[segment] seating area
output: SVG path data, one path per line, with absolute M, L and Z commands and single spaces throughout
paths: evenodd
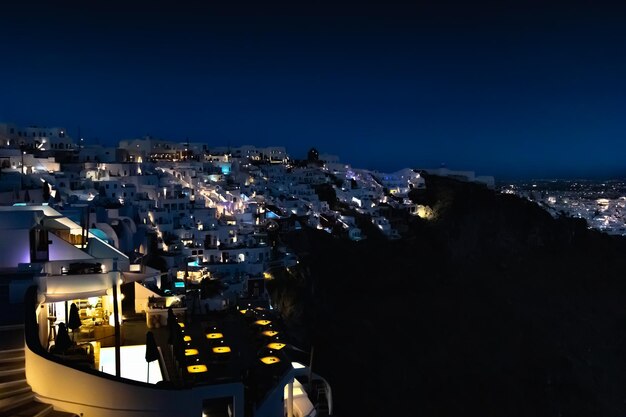
M 61 316 L 57 316 L 57 309 L 62 309 L 60 303 L 49 305 L 47 350 L 64 361 L 79 365 L 83 365 L 95 369 L 99 369 L 99 359 L 100 348 L 115 346 L 115 327 L 110 325 L 108 321 L 108 311 L 103 308 L 100 296 L 92 299 L 77 299 L 67 305 L 68 312 L 65 307 L 61 312 Z M 123 326 L 120 326 L 121 344 L 124 340 Z
M 133 316 L 121 325 L 122 346 L 131 347 L 146 344 L 146 331 L 152 331 L 162 354 L 161 361 L 153 363 L 162 370 L 163 383 L 175 386 L 187 386 L 242 381 L 250 390 L 250 398 L 260 400 L 291 366 L 291 353 L 284 348 L 289 346 L 280 320 L 272 311 L 264 307 L 248 305 L 246 309 L 231 309 L 224 311 L 196 314 L 185 314 L 185 309 L 171 308 L 158 309 L 166 315 L 163 326 L 149 327 L 146 313 Z M 100 370 L 100 352 L 115 345 L 115 327 L 109 325 L 105 319 L 105 310 L 92 304 L 76 303 L 80 325 L 73 330 L 66 328 L 64 323 L 56 321 L 56 340 L 52 341 L 50 351 L 61 359 Z M 65 350 L 58 348 L 60 338 L 66 341 L 61 343 Z
M 75 365 L 83 365 L 93 369 L 98 369 L 98 360 L 96 352 L 99 348 L 95 342 L 84 342 L 80 343 L 73 343 L 65 349 L 61 349 L 55 345 L 51 346 L 50 351 L 53 354 L 64 361 L 69 362 Z
M 284 380 L 286 373 L 291 371 L 293 362 L 305 363 L 309 356 L 306 352 L 294 348 L 286 334 L 280 315 L 270 308 L 247 304 L 246 308 L 236 307 L 227 310 L 187 314 L 185 310 L 176 315 L 174 308 L 159 309 L 167 311 L 165 326 L 149 327 L 146 319 L 147 313 L 126 314 L 120 329 L 127 334 L 127 345 L 122 339 L 122 345 L 119 353 L 111 347 L 115 345 L 115 327 L 108 325 L 104 318 L 105 312 L 94 304 L 84 305 L 70 301 L 63 310 L 49 310 L 50 316 L 42 314 L 55 329 L 49 351 L 59 359 L 76 367 L 83 367 L 114 375 L 119 371 L 123 378 L 169 387 L 179 388 L 229 383 L 240 383 L 245 395 L 245 408 L 250 411 Z M 315 406 L 306 395 L 303 385 L 308 385 L 308 378 L 294 382 L 294 388 L 292 393 L 294 414 L 298 416 L 309 415 Z M 146 354 L 150 338 L 157 353 L 148 361 Z M 121 358 L 122 370 L 115 369 L 116 358 Z M 67 319 L 68 326 L 58 318 Z M 303 352 L 306 357 L 296 358 Z M 56 308 L 64 307 L 57 303 Z

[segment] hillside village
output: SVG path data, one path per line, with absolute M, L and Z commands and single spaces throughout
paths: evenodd
M 113 349 L 119 336 L 122 346 L 140 343 L 128 330 L 140 323 L 156 333 L 164 330 L 167 307 L 197 316 L 252 311 L 251 302 L 271 306 L 287 336 L 281 341 L 315 351 L 314 370 L 328 378 L 336 402 L 327 401 L 330 387 L 308 407 L 325 416 L 323 404 L 335 404 L 338 415 L 425 414 L 556 415 L 619 415 L 623 412 L 624 327 L 626 286 L 617 271 L 623 270 L 624 238 L 593 230 L 580 218 L 553 215 L 530 199 L 495 190 L 493 178 L 445 168 L 426 169 L 408 168 L 390 173 L 359 169 L 313 148 L 299 160 L 280 147 L 212 147 L 206 144 L 180 143 L 148 137 L 121 141 L 117 148 L 83 144 L 68 137 L 64 129 L 24 128 L 0 124 L 1 156 L 0 195 L 0 267 L 10 279 L 5 299 L 16 307 L 33 281 L 45 308 L 37 308 L 36 336 L 46 351 L 55 347 L 52 324 L 68 314 L 63 300 L 76 300 L 83 324 L 75 334 L 80 342 L 99 340 L 103 349 Z M 365 398 L 354 387 L 355 381 L 365 381 L 378 395 Z M 34 378 L 33 392 L 49 389 Z M 276 399 L 283 399 L 283 386 L 277 384 Z M 171 358 L 163 369 L 175 369 L 176 361 Z M 4 313 L 24 316 L 17 307 Z
M 128 256 L 130 264 L 143 264 L 153 267 L 156 287 L 172 289 L 199 282 L 204 278 L 219 279 L 225 289 L 223 302 L 233 301 L 246 287 L 248 279 L 270 278 L 272 268 L 294 266 L 299 258 L 278 239 L 279 233 L 306 227 L 320 229 L 336 236 L 356 241 L 368 238 L 363 225 L 354 218 L 364 219 L 387 239 L 398 239 L 402 235 L 386 215 L 392 207 L 423 218 L 431 215 L 430 208 L 413 203 L 408 197 L 410 190 L 424 190 L 425 183 L 420 170 L 407 168 L 390 173 L 359 169 L 339 160 L 338 156 L 321 153 L 313 147 L 303 159 L 294 159 L 282 146 L 260 147 L 246 145 L 235 147 L 212 147 L 205 143 L 178 142 L 148 137 L 120 141 L 116 148 L 87 143 L 81 138 L 76 142 L 64 128 L 24 127 L 5 123 L 0 125 L 0 204 L 14 207 L 40 205 L 47 205 L 80 225 L 79 231 L 70 231 L 71 243 L 77 244 L 89 234 L 93 234 Z M 481 183 L 493 189 L 494 177 L 476 177 L 473 172 L 462 172 L 439 168 L 425 172 Z

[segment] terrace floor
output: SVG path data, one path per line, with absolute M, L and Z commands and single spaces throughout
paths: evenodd
M 170 332 L 167 326 L 148 328 L 144 314 L 127 315 L 123 325 L 123 345 L 146 345 L 146 332 L 151 330 L 162 353 L 165 369 L 163 373 L 168 385 L 187 387 L 200 384 L 211 384 L 231 382 L 243 382 L 245 386 L 259 387 L 259 396 L 289 368 L 294 360 L 301 361 L 307 359 L 288 348 L 290 344 L 279 316 L 275 311 L 260 307 L 243 310 L 231 309 L 223 311 L 198 314 L 187 314 L 176 329 L 183 340 L 182 345 L 169 344 Z M 285 349 L 271 349 L 266 346 L 272 342 L 284 344 Z M 277 358 L 267 363 L 260 360 L 265 357 Z M 218 336 L 213 339 L 207 337 L 212 332 Z M 198 368 L 188 367 L 200 364 Z

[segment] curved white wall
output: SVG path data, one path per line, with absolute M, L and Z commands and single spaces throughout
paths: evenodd
M 86 416 L 105 417 L 195 417 L 201 416 L 203 399 L 222 397 L 235 397 L 234 416 L 243 417 L 244 413 L 243 396 L 243 384 L 235 383 L 196 387 L 192 389 L 164 389 L 151 387 L 146 384 L 130 384 L 80 371 L 49 360 L 36 354 L 26 347 L 25 352 L 27 381 L 40 401 L 51 404 L 57 409 Z

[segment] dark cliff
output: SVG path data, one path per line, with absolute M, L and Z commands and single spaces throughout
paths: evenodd
M 435 177 L 426 177 L 427 191 L 410 196 L 417 202 L 432 207 L 435 216 L 430 221 L 396 212 L 394 221 L 403 223 L 403 239 L 391 242 L 373 234 L 360 243 L 336 238 L 322 231 L 305 229 L 283 237 L 302 256 L 299 266 L 272 284 L 273 297 L 293 327 L 307 329 L 299 334 L 301 344 L 315 346 L 313 368 L 328 379 L 334 390 L 336 416 L 420 415 L 425 416 L 617 416 L 626 413 L 626 321 L 625 240 L 588 229 L 584 221 L 566 218 L 555 219 L 534 204 L 511 195 L 502 195 L 478 185 Z

